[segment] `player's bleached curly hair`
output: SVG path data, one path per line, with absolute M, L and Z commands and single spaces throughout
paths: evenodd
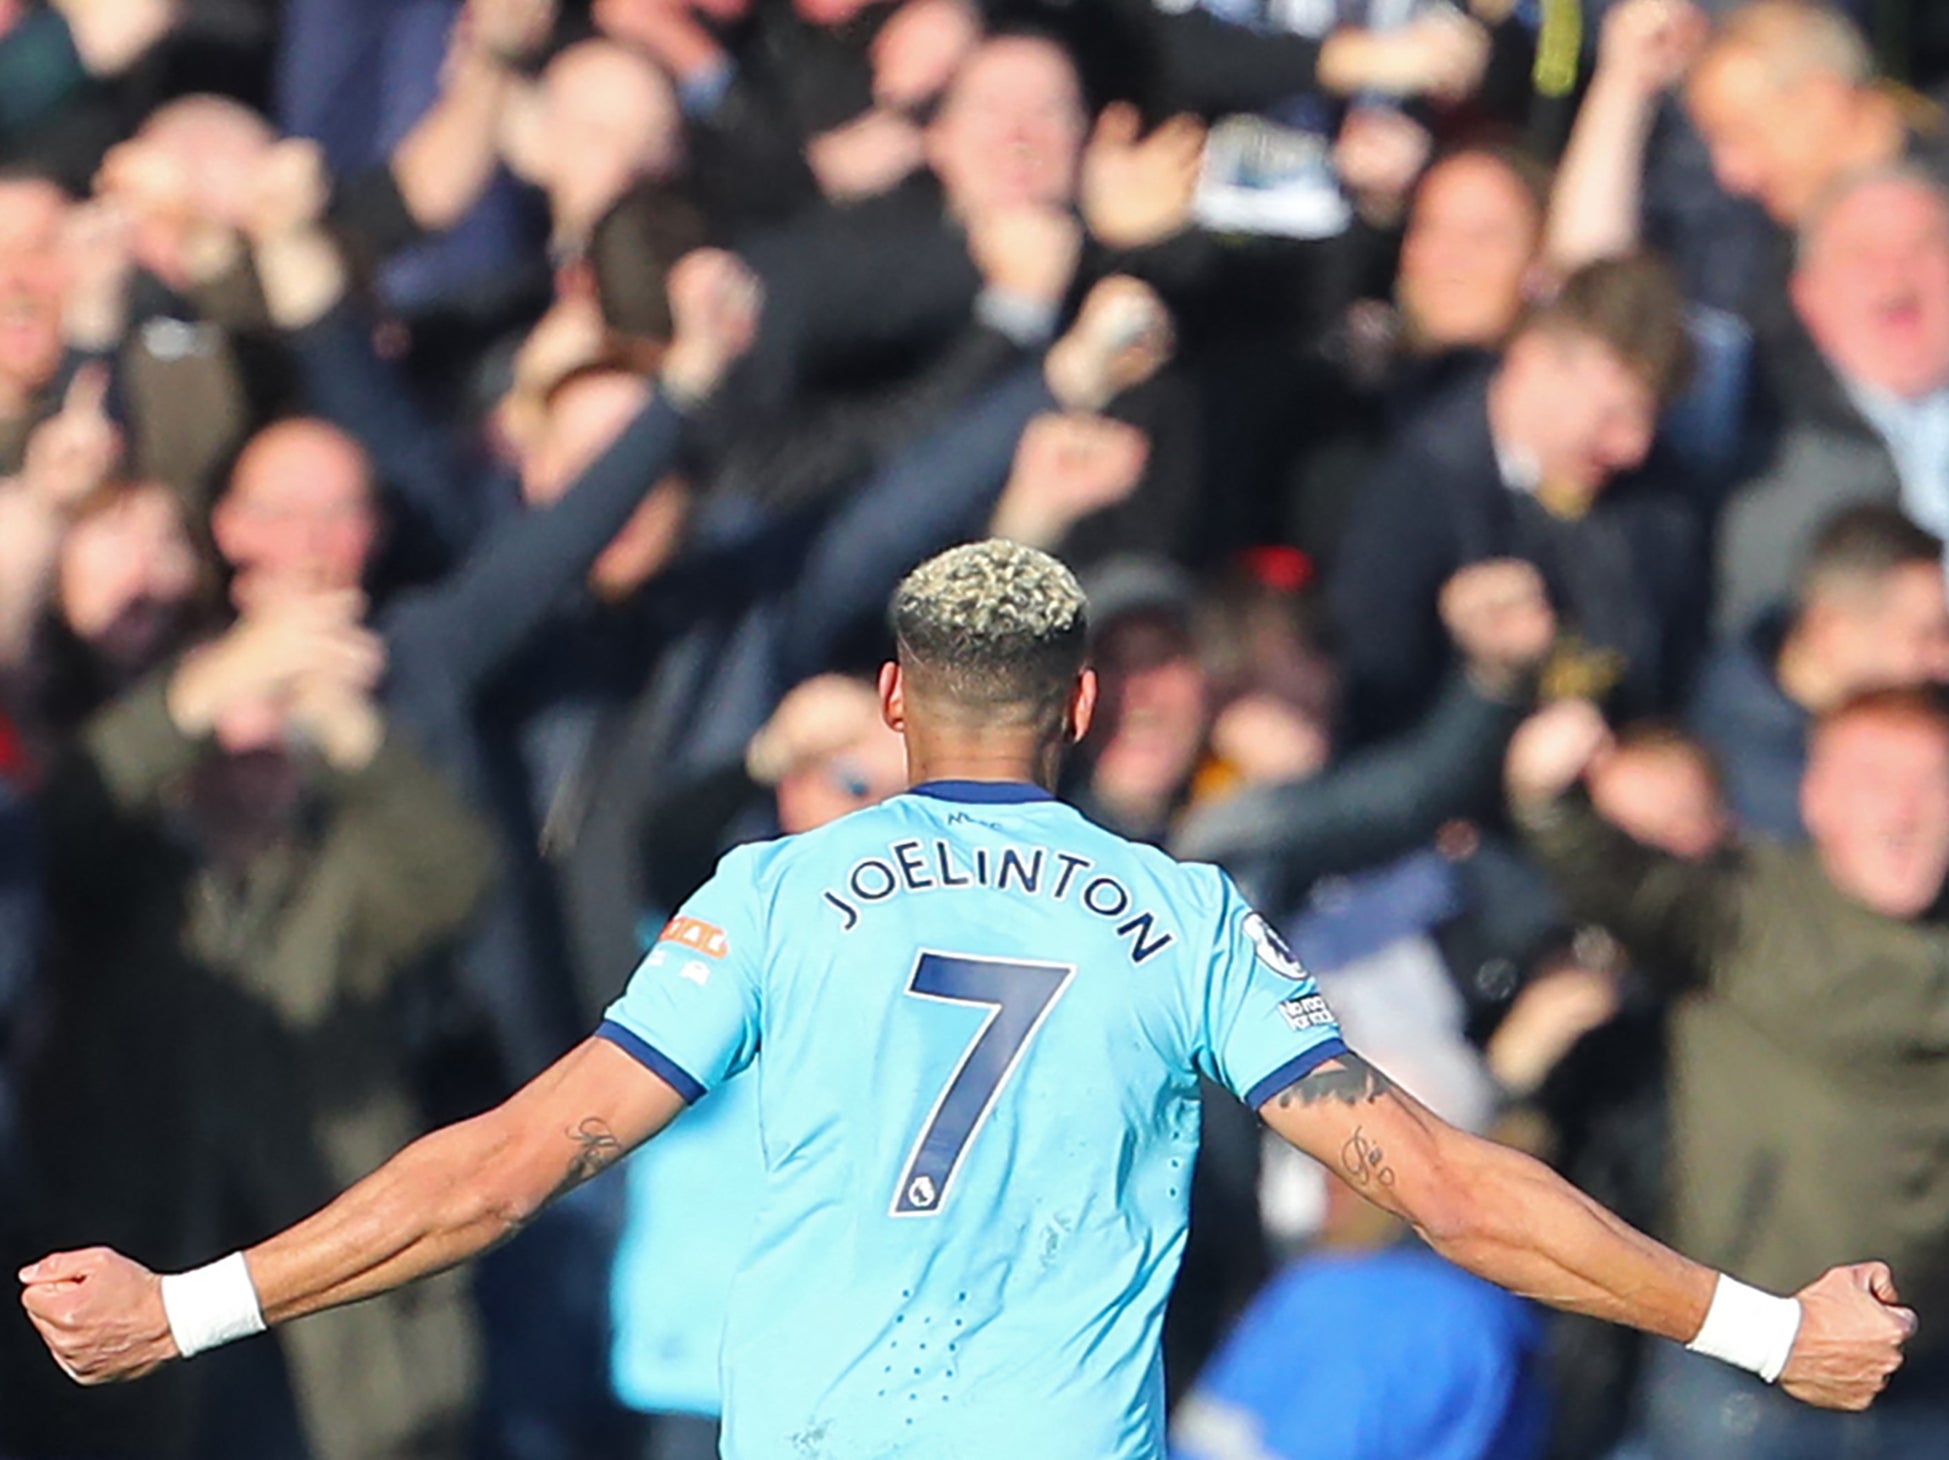
M 1087 652 L 1088 624 L 1085 595 L 1070 570 L 1049 554 L 1002 539 L 991 539 L 946 550 L 915 568 L 895 591 L 889 611 L 892 631 L 907 680 L 933 704 L 991 722 L 1020 723 L 1062 714 Z

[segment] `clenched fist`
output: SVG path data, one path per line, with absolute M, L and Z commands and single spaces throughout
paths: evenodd
M 105 1247 L 49 1255 L 19 1272 L 22 1305 L 59 1366 L 80 1385 L 96 1385 L 139 1378 L 178 1355 L 163 1305 L 160 1277 L 141 1265 Z
M 1519 806 L 1544 806 L 1557 799 L 1580 780 L 1593 763 L 1610 751 L 1613 743 L 1610 731 L 1598 707 L 1585 700 L 1565 700 L 1550 704 L 1526 721 L 1513 736 L 1506 760 L 1506 778 L 1511 801 Z
M 756 337 L 763 294 L 759 281 L 733 253 L 705 247 L 685 255 L 671 268 L 666 284 L 673 325 L 673 340 L 663 362 L 662 382 L 682 400 L 698 401 L 712 393 L 732 364 L 750 348 Z
M 1649 97 L 1676 84 L 1693 62 L 1709 38 L 1710 22 L 1704 13 L 1687 0 L 1624 0 L 1605 15 L 1598 55 L 1599 75 L 1607 81 L 1626 85 Z
M 1443 587 L 1439 603 L 1441 617 L 1477 684 L 1492 695 L 1504 696 L 1514 690 L 1521 677 L 1539 667 L 1555 639 L 1556 623 L 1541 575 L 1532 564 L 1516 559 L 1499 559 L 1472 564 L 1456 572 Z
M 1825 1408 L 1856 1411 L 1866 1409 L 1901 1365 L 1903 1346 L 1917 1328 L 1916 1314 L 1901 1305 L 1891 1271 L 1885 1263 L 1869 1262 L 1834 1268 L 1795 1295 L 1803 1308 L 1801 1324 L 1779 1385 L 1797 1399 Z
M 1098 415 L 1047 414 L 1032 420 L 1019 444 L 1011 475 L 990 526 L 994 535 L 1052 551 L 1077 521 L 1125 500 L 1141 480 L 1149 452 L 1149 440 L 1139 428 Z
M 1044 371 L 1052 392 L 1067 411 L 1097 412 L 1118 395 L 1148 380 L 1168 359 L 1175 343 L 1170 315 L 1161 298 L 1146 284 L 1129 276 L 1114 275 L 1099 282 L 1087 296 L 1077 320 L 1048 353 Z

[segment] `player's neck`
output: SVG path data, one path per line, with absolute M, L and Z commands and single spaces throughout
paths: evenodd
M 1049 746 L 1029 737 L 985 736 L 919 737 L 908 735 L 909 784 L 919 785 L 943 781 L 1008 782 L 1034 785 L 1053 792 L 1061 766 L 1061 746 Z

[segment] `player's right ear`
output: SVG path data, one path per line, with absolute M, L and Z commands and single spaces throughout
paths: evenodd
M 900 668 L 897 662 L 889 661 L 883 665 L 879 675 L 878 686 L 883 722 L 894 732 L 904 734 L 905 728 L 904 685 Z

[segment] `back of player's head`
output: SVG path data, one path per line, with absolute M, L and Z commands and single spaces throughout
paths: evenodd
M 950 549 L 921 564 L 900 584 L 892 600 L 889 619 L 909 691 L 935 711 L 980 725 L 1019 726 L 1060 718 L 1086 659 L 1088 628 L 1085 596 L 1070 570 L 1048 554 L 999 538 Z

